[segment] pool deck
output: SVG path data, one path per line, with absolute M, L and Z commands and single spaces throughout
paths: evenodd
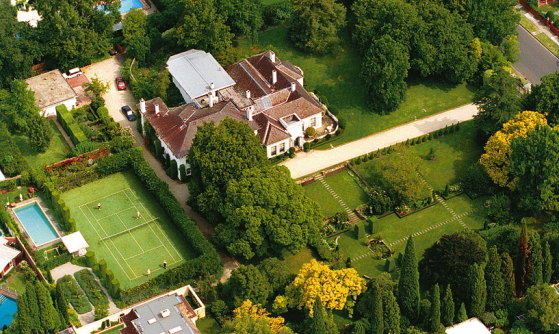
M 61 242 L 60 237 L 64 235 L 61 231 L 57 221 L 49 208 L 40 197 L 32 197 L 34 198 L 23 200 L 22 202 L 16 203 L 14 207 L 10 208 L 9 212 L 12 217 L 19 227 L 23 237 L 30 241 L 29 245 L 33 250 L 37 250 L 45 248 Z M 50 223 L 58 235 L 58 238 L 43 244 L 36 245 L 33 239 L 29 235 L 27 231 L 19 219 L 15 212 L 15 210 L 21 207 L 34 203 L 37 202 L 44 213 L 47 217 Z

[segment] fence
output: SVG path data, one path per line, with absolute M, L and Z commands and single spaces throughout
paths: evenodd
M 18 237 L 15 237 L 17 243 L 19 247 L 23 253 L 29 265 L 37 274 L 42 281 L 47 283 L 48 282 L 46 278 L 45 278 L 43 274 L 37 266 L 35 262 L 23 243 L 21 241 Z
M 559 29 L 554 26 L 553 24 L 554 23 L 549 21 L 549 19 L 542 17 L 541 14 L 534 9 L 528 4 L 526 0 L 519 0 L 520 4 L 529 12 L 541 23 L 547 27 L 548 27 L 550 31 L 554 34 L 559 37 Z

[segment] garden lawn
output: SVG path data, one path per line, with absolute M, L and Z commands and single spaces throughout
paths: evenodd
M 346 129 L 338 138 L 321 146 L 324 149 L 352 141 L 377 132 L 421 118 L 472 102 L 473 94 L 471 89 L 464 84 L 452 85 L 436 80 L 409 78 L 406 100 L 402 103 L 399 109 L 388 115 L 383 116 L 370 112 L 367 107 L 366 90 L 365 85 L 361 79 L 361 56 L 351 43 L 351 38 L 347 32 L 342 37 L 343 43 L 340 48 L 334 49 L 331 54 L 320 56 L 307 54 L 295 48 L 288 38 L 288 30 L 285 26 L 259 33 L 257 45 L 251 47 L 250 43 L 247 39 L 239 40 L 238 45 L 239 56 L 247 57 L 269 49 L 274 50 L 280 59 L 289 61 L 303 70 L 305 75 L 305 86 L 308 91 L 315 91 L 320 99 L 345 123 Z
M 304 190 L 307 196 L 319 204 L 323 218 L 328 218 L 334 216 L 336 213 L 344 211 L 343 207 L 341 205 L 327 190 L 324 186 L 320 181 L 317 180 L 312 183 L 303 187 Z
M 307 248 L 295 254 L 288 253 L 284 256 L 283 260 L 288 268 L 291 274 L 297 274 L 302 266 L 304 264 L 309 262 L 313 259 L 316 259 L 311 249 Z
M 559 57 L 559 45 L 558 45 L 548 36 L 544 33 L 540 33 L 536 35 L 535 34 L 536 39 L 542 43 L 546 48 L 556 56 Z
M 98 333 L 100 334 L 120 334 L 120 332 L 124 327 L 124 325 L 119 325 L 107 331 L 101 332 Z
M 23 274 L 19 272 L 15 272 L 9 277 L 10 281 L 7 285 L 8 288 L 16 291 L 20 294 L 24 293 L 25 291 L 26 280 Z
M 51 139 L 49 147 L 44 153 L 40 153 L 34 150 L 32 145 L 30 145 L 27 137 L 22 135 L 13 136 L 14 140 L 31 168 L 42 168 L 47 165 L 66 159 L 70 153 L 70 149 L 63 136 L 55 125 L 53 121 L 48 121 L 53 130 L 54 134 Z
M 221 330 L 221 328 L 215 319 L 209 317 L 205 317 L 205 318 L 200 319 L 196 322 L 196 326 L 200 331 L 203 334 L 210 334 L 219 333 Z
M 163 261 L 167 262 L 169 268 L 174 267 L 195 256 L 192 249 L 184 241 L 181 235 L 157 203 L 139 181 L 134 174 L 128 172 L 114 174 L 61 194 L 77 224 L 77 229 L 81 231 L 90 246 L 89 250 L 94 252 L 98 261 L 102 259 L 107 262 L 107 266 L 114 274 L 123 289 L 131 288 L 145 282 L 163 272 Z M 97 203 L 103 206 L 97 211 Z M 137 212 L 141 214 L 137 219 Z
M 521 15 L 520 18 L 520 24 L 531 33 L 533 33 L 539 30 L 539 28 L 530 20 L 524 15 Z

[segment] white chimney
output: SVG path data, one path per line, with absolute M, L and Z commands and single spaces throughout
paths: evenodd
M 253 106 L 249 106 L 247 109 L 247 118 L 249 121 L 253 121 Z
M 291 86 L 290 88 L 293 93 L 296 89 L 296 84 L 295 82 L 291 82 Z
M 158 104 L 156 104 L 154 105 L 155 111 L 155 113 L 158 117 L 160 113 L 160 109 Z
M 210 90 L 214 90 L 215 88 L 215 86 L 213 82 L 211 82 L 209 86 L 210 88 Z
M 250 90 L 246 90 L 246 98 L 249 99 L 251 98 L 251 91 Z
M 272 72 L 272 84 L 276 84 L 277 82 L 277 72 L 278 71 L 274 70 Z
M 169 309 L 165 309 L 160 312 L 162 318 L 164 318 L 169 317 L 171 313 Z
M 210 109 L 212 106 L 213 108 L 214 102 L 213 95 L 211 94 L 208 95 L 208 101 Z
M 275 63 L 276 59 L 275 61 L 276 58 L 275 56 L 276 56 L 274 52 L 272 51 L 270 51 L 269 54 L 269 58 L 272 63 Z
M 142 97 L 140 100 L 140 110 L 142 114 L 145 114 L 146 110 L 145 101 Z

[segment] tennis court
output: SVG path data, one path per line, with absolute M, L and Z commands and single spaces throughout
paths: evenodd
M 98 260 L 103 259 L 107 262 L 108 267 L 120 281 L 122 288 L 129 288 L 140 284 L 164 271 L 163 262 L 167 263 L 168 268 L 178 265 L 186 259 L 192 257 L 192 252 L 184 242 L 179 232 L 172 226 L 162 210 L 145 190 L 133 174 L 125 173 L 118 173 L 70 191 L 63 194 L 63 198 L 69 207 L 78 227 L 90 245 L 90 250 L 94 251 Z

